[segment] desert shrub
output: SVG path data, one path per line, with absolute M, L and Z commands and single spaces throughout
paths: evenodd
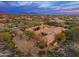
M 11 49 L 15 48 L 15 44 L 11 41 L 7 42 L 7 46 L 10 50 Z
M 52 51 L 47 51 L 47 56 L 50 57 L 56 57 L 61 56 L 63 55 L 59 52 L 58 51 L 59 48 L 57 47 L 51 50 Z
M 78 25 L 79 25 L 78 21 L 74 20 L 76 21 L 72 20 L 66 20 L 65 24 L 69 25 L 70 27 L 74 27 Z
M 7 41 L 11 40 L 11 36 L 9 32 L 2 32 L 1 35 L 2 33 L 3 40 Z
M 10 30 L 10 28 L 6 27 L 2 27 L 1 29 L 0 27 L 0 32 L 6 32 L 4 31 L 9 32 Z
M 60 32 L 62 33 L 57 34 L 56 38 L 58 43 L 62 43 L 66 40 L 66 36 L 65 32 Z
M 29 40 L 33 37 L 34 33 L 33 31 L 28 31 L 24 33 L 26 34 L 25 35 L 29 37 Z
M 21 57 L 22 55 L 22 58 L 25 54 L 17 49 L 15 51 L 16 55 L 20 56 Z
M 29 22 L 31 26 L 35 25 L 39 25 L 40 24 L 40 20 L 38 19 L 34 19 L 30 22 Z
M 78 39 L 79 37 L 79 29 L 77 28 L 72 28 L 66 31 L 66 33 L 67 39 L 74 40 Z
M 49 24 L 47 25 L 54 26 L 60 26 L 60 24 L 56 22 L 50 22 L 46 24 Z
M 41 49 L 46 48 L 46 45 L 40 42 L 39 44 L 38 42 L 36 46 Z
M 46 51 L 39 51 L 39 55 L 40 57 L 47 56 L 47 55 Z
M 6 41 L 7 45 L 7 46 L 9 49 L 13 49 L 14 47 L 14 42 L 13 44 L 11 36 L 9 32 L 2 32 L 2 36 L 4 41 Z

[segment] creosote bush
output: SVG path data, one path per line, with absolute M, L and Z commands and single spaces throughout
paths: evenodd
M 2 37 L 5 42 L 6 40 L 7 46 L 9 49 L 13 49 L 15 46 L 13 42 L 12 43 L 12 39 L 11 36 L 9 32 L 2 32 Z

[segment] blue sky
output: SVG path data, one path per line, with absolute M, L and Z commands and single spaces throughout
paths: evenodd
M 42 14 L 57 14 L 58 15 L 59 14 L 64 15 L 62 14 L 75 15 L 79 14 L 79 1 L 0 1 L 0 13 L 12 13 L 16 14 L 17 13 L 29 13 Z

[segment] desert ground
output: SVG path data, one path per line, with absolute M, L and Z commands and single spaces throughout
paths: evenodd
M 25 14 L 20 15 L 6 14 L 0 14 L 0 57 L 30 57 L 28 56 L 33 57 L 79 57 L 79 16 L 59 16 L 43 15 L 35 15 L 29 14 L 31 15 Z

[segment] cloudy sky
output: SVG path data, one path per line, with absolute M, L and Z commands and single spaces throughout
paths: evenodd
M 42 14 L 57 14 L 58 15 L 59 14 L 64 15 L 62 14 L 75 15 L 79 14 L 79 1 L 37 1 L 39 2 L 35 1 L 0 1 L 0 13 L 12 13 L 16 14 L 17 13 L 29 13 Z

